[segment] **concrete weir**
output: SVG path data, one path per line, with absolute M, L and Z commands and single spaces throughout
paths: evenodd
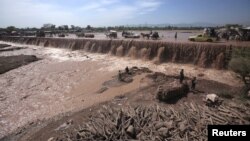
M 88 52 L 97 53 L 109 53 L 109 54 L 121 57 L 130 57 L 136 59 L 151 60 L 157 63 L 169 62 L 176 63 L 194 64 L 200 67 L 222 69 L 226 69 L 231 58 L 232 47 L 228 45 L 211 43 L 184 43 L 174 42 L 158 41 L 136 40 L 112 40 L 108 39 L 104 40 L 96 39 L 83 39 L 61 38 L 48 38 L 26 37 L 0 37 L 0 40 L 10 42 L 48 47 L 62 48 L 66 48 L 74 50 L 84 50 Z

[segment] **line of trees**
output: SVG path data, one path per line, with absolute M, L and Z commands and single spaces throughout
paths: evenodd
M 86 30 L 96 32 L 101 32 L 109 30 L 115 30 L 119 31 L 128 30 L 201 30 L 205 27 L 186 27 L 168 26 L 116 26 L 98 27 L 93 27 L 90 25 L 85 26 L 87 27 L 81 27 L 73 25 L 67 26 L 69 25 L 63 25 L 56 27 L 55 25 L 51 24 L 44 24 L 43 27 L 39 28 L 34 28 L 36 27 L 31 28 L 27 27 L 28 28 L 18 28 L 14 26 L 10 26 L 6 28 L 0 28 L 0 31 L 9 33 L 13 31 L 36 31 L 40 30 L 49 31 L 53 31 L 57 30 L 59 31 L 76 32 L 80 32 Z

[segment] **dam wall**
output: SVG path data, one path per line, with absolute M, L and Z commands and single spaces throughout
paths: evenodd
M 147 61 L 152 61 L 155 63 L 163 63 L 167 62 L 187 64 L 191 64 L 196 65 L 200 67 L 206 68 L 227 69 L 227 67 L 232 55 L 232 46 L 222 44 L 210 43 L 185 43 L 160 41 L 144 40 L 124 40 L 96 39 L 83 39 L 61 38 L 48 38 L 26 37 L 0 37 L 0 40 L 10 42 L 30 45 L 34 45 L 46 47 L 65 48 L 73 50 L 83 50 L 87 52 L 96 53 L 110 54 L 115 56 L 124 57 L 128 57 L 136 59 L 141 59 Z

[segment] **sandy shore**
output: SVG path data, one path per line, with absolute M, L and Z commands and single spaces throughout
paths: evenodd
M 180 69 L 184 68 L 186 76 L 192 77 L 203 73 L 202 79 L 212 80 L 230 85 L 241 85 L 240 81 L 236 78 L 235 74 L 229 71 L 224 71 L 209 69 L 198 68 L 191 65 L 171 64 L 171 63 L 156 65 L 148 61 L 135 60 L 124 57 L 125 58 L 120 58 L 108 55 L 92 54 L 81 51 L 72 51 L 64 49 L 48 48 L 16 44 L 12 44 L 10 45 L 21 47 L 28 47 L 20 50 L 1 52 L 0 56 L 7 56 L 24 54 L 27 55 L 35 55 L 42 59 L 32 63 L 10 71 L 0 75 L 0 96 L 5 98 L 0 104 L 0 138 L 10 133 L 19 127 L 31 122 L 48 118 L 50 118 L 59 114 L 71 111 L 76 111 L 111 99 L 118 95 L 131 91 L 140 87 L 140 75 L 131 83 L 118 88 L 109 89 L 100 95 L 96 93 L 101 87 L 102 83 L 115 77 L 116 77 L 118 70 L 123 69 L 127 66 L 147 67 L 154 71 L 163 72 L 170 75 L 178 75 Z

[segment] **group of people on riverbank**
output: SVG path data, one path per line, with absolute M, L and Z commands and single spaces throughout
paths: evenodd
M 180 84 L 183 84 L 185 79 L 184 70 L 185 69 L 181 69 L 179 76 L 179 80 Z M 190 86 L 191 90 L 195 90 L 197 82 L 197 81 L 196 77 L 193 77 L 191 81 L 191 88 Z M 122 79 L 122 73 L 120 69 L 118 75 L 118 80 L 120 81 L 124 81 Z M 127 74 L 131 74 L 130 73 L 128 66 L 125 68 L 125 73 Z

